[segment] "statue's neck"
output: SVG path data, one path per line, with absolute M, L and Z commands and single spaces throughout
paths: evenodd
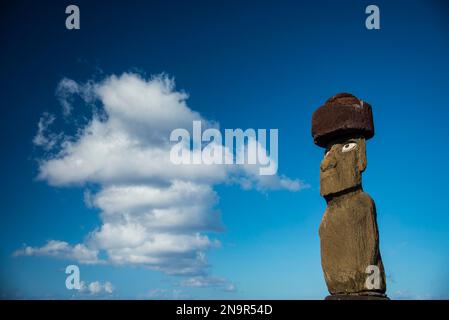
M 324 197 L 328 205 L 329 206 L 339 202 L 349 197 L 351 197 L 362 192 L 363 192 L 362 186 L 361 185 L 357 185 L 357 186 L 349 188 L 333 194 Z

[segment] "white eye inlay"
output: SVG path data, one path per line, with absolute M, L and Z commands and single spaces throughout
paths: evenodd
M 348 152 L 353 150 L 357 147 L 357 143 L 352 142 L 350 143 L 346 143 L 342 148 L 342 152 Z

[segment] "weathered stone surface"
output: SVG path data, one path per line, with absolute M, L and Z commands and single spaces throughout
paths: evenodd
M 325 300 L 390 300 L 385 294 L 381 294 L 375 295 L 369 294 L 363 295 L 365 294 L 346 294 L 342 295 L 338 294 L 336 295 L 330 295 L 325 298 Z
M 312 116 L 312 134 L 314 143 L 322 147 L 326 147 L 331 142 L 336 139 L 357 136 L 363 136 L 366 140 L 374 136 L 374 126 L 371 106 L 365 102 L 348 93 L 340 93 L 327 100 L 326 103 L 315 111 Z
M 330 145 L 325 154 L 320 166 L 320 192 L 322 196 L 326 197 L 360 185 L 362 181 L 361 174 L 366 169 L 366 146 L 364 138 L 353 138 Z M 353 147 L 355 149 L 348 150 Z
M 328 290 L 332 294 L 342 294 L 359 293 L 367 291 L 372 291 L 384 293 L 386 289 L 384 271 L 379 249 L 375 207 L 371 198 L 360 189 L 356 190 L 334 198 L 330 202 L 321 222 L 319 230 L 321 249 L 322 266 Z M 380 271 L 380 288 L 368 290 L 365 285 L 367 277 L 366 268 L 371 265 L 376 265 Z
M 379 248 L 379 239 L 375 204 L 368 194 L 362 191 L 362 173 L 365 169 L 367 164 L 365 139 L 373 136 L 374 130 L 372 119 L 371 107 L 349 94 L 339 94 L 328 100 L 325 105 L 319 108 L 313 115 L 312 132 L 316 144 L 326 147 L 325 155 L 320 166 L 320 192 L 327 202 L 327 207 L 319 228 L 322 266 L 327 286 L 331 295 L 325 299 L 387 299 L 385 295 L 386 289 L 385 274 Z M 366 281 L 371 274 L 367 273 L 367 267 L 378 269 L 376 287 Z

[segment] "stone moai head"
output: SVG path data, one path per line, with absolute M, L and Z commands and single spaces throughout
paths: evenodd
M 320 194 L 325 197 L 353 188 L 360 186 L 362 181 L 361 174 L 364 170 L 366 166 L 365 140 L 362 136 L 361 138 L 353 138 L 345 139 L 339 142 L 334 143 L 327 148 L 323 159 L 320 166 Z
M 312 135 L 316 144 L 321 147 L 325 148 L 325 155 L 320 166 L 320 194 L 325 197 L 330 197 L 335 194 L 357 187 L 361 185 L 361 173 L 366 169 L 366 149 L 365 140 L 371 138 L 374 134 L 374 127 L 371 106 L 365 102 L 348 93 L 340 93 L 327 100 L 326 103 L 315 111 L 312 118 Z

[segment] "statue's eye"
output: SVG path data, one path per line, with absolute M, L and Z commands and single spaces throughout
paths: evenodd
M 353 142 L 345 144 L 344 144 L 342 148 L 342 152 L 348 152 L 354 150 L 357 146 L 357 144 Z

